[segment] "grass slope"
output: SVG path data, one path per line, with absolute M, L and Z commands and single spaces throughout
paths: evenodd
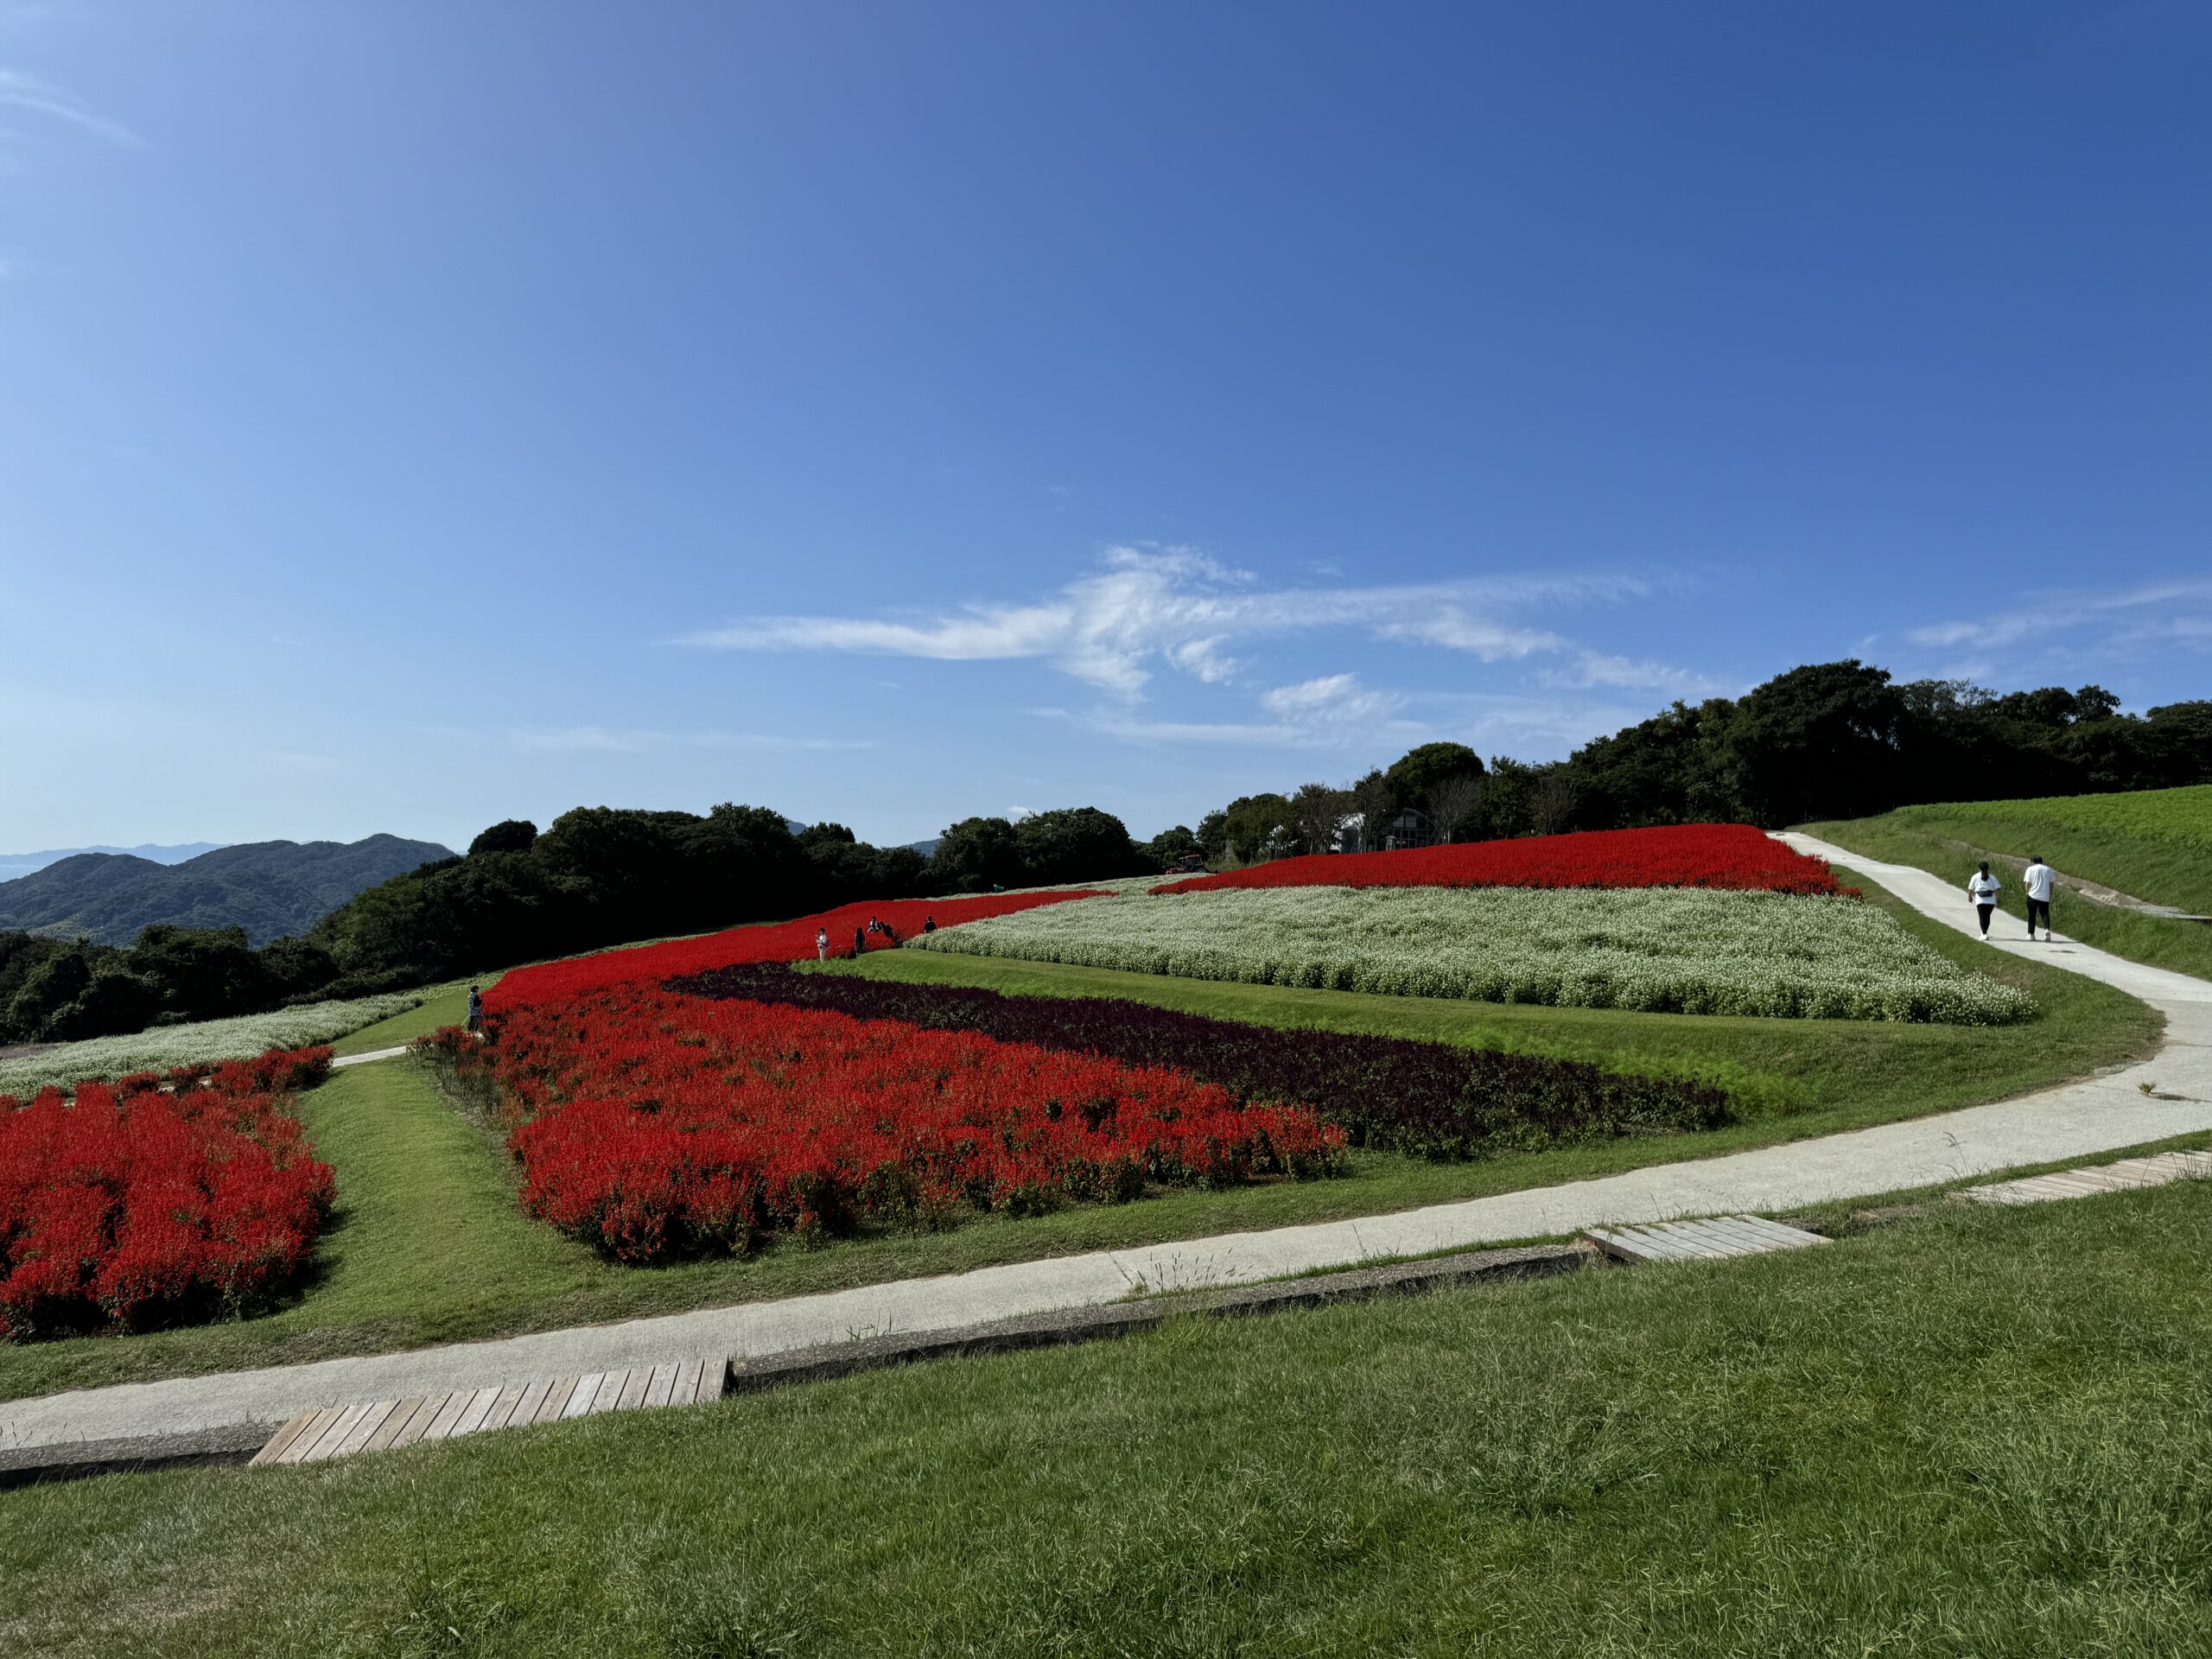
M 1470 1164 L 1432 1165 L 1385 1154 L 1357 1154 L 1339 1180 L 1167 1193 L 1122 1207 L 1077 1207 L 1032 1219 L 982 1218 L 945 1234 L 887 1234 L 842 1241 L 821 1250 L 782 1244 L 751 1260 L 699 1262 L 651 1269 L 620 1268 L 524 1216 L 513 1198 L 513 1168 L 495 1135 L 464 1119 L 412 1061 L 391 1060 L 347 1069 L 302 1099 L 303 1116 L 319 1154 L 335 1166 L 341 1216 L 319 1253 L 326 1271 L 297 1305 L 261 1319 L 136 1336 L 0 1347 L 0 1398 L 405 1347 L 766 1299 L 1096 1249 L 1376 1213 L 1578 1179 L 1928 1113 L 2020 1092 L 2145 1052 L 2157 1038 L 2158 1016 L 2120 993 L 2037 963 L 2000 959 L 1901 911 L 1936 947 L 1969 957 L 2035 996 L 2044 1017 L 2024 1031 L 1816 1021 L 1738 1020 L 1460 1004 L 1173 980 L 901 951 L 871 956 L 866 971 L 967 976 L 1006 988 L 1122 995 L 1228 1017 L 1475 1042 L 1715 1079 L 1732 1088 L 1753 1115 L 1711 1135 L 1624 1141 Z M 405 1020 L 441 1023 L 430 1007 L 356 1040 L 386 1046 Z
M 1907 864 L 1964 884 L 1980 858 L 2044 855 L 2062 874 L 2082 877 L 2144 900 L 2212 915 L 2212 785 L 2178 789 L 2075 798 L 1910 807 L 1872 818 L 1799 825 L 1806 832 L 1872 857 Z M 2060 933 L 2132 959 L 2212 978 L 2212 926 L 2154 917 L 2095 902 L 2061 887 L 2055 899 L 2054 918 Z M 2024 923 L 2024 907 L 2017 868 L 2000 868 L 2004 912 Z
M 2120 1655 L 2206 1652 L 2212 1547 L 2212 1182 L 2011 1211 L 1967 1209 L 1812 1251 L 1710 1264 L 1617 1271 L 1251 1321 L 1185 1322 L 1121 1344 L 931 1365 L 712 1405 L 521 1430 L 301 1470 L 199 1470 L 0 1494 L 0 1649 L 53 1654 L 1144 1655 Z

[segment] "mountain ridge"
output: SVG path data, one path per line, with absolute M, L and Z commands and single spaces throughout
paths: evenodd
M 193 927 L 243 926 L 256 948 L 276 938 L 301 932 L 357 893 L 396 875 L 454 855 L 442 845 L 380 833 L 353 842 L 269 841 L 219 847 L 175 863 L 163 863 L 130 852 L 70 854 L 25 876 L 0 882 L 0 929 L 15 929 L 53 938 L 86 938 L 103 944 L 128 944 L 143 926 L 158 923 Z

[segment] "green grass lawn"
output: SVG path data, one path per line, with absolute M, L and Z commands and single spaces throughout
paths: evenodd
M 1147 1655 L 1268 1656 L 2179 1655 L 2212 1648 L 2212 1182 L 2012 1211 L 1947 1206 L 1935 1217 L 1815 1250 L 1718 1263 L 1618 1270 L 1253 1320 L 1184 1321 L 1118 1344 L 928 1365 L 700 1408 L 607 1416 L 294 1470 L 198 1470 L 0 1493 L 0 1649 L 41 1654 Z
M 2063 875 L 2080 876 L 2143 900 L 2212 915 L 2212 785 L 2191 788 L 2046 800 L 1919 806 L 1867 819 L 1799 824 L 1804 832 L 1878 859 L 1916 867 L 1956 882 L 1961 890 L 1980 859 L 1994 855 L 2022 858 L 2040 853 Z M 2054 898 L 2054 920 L 2059 933 L 2131 959 L 2212 979 L 2212 925 L 2160 918 L 2098 903 L 2061 887 Z M 2024 927 L 2024 893 L 2016 869 L 1999 868 L 2003 911 Z
M 288 1363 L 753 1300 L 1073 1253 L 1394 1211 L 1717 1154 L 1999 1098 L 2145 1052 L 2157 1039 L 2158 1016 L 2120 993 L 2039 963 L 1996 957 L 1900 909 L 1900 919 L 1937 946 L 2029 990 L 2044 1013 L 2030 1031 L 1849 1021 L 1763 1020 L 1468 1004 L 1213 983 L 906 951 L 874 954 L 866 971 L 950 976 L 1014 988 L 1115 995 L 1262 1022 L 1320 1025 L 1469 1042 L 1709 1077 L 1730 1086 L 1747 1110 L 1744 1121 L 1708 1135 L 1613 1141 L 1465 1164 L 1432 1165 L 1388 1154 L 1355 1154 L 1343 1179 L 1207 1191 L 1171 1191 L 1124 1206 L 1079 1206 L 1024 1220 L 985 1216 L 946 1233 L 880 1233 L 811 1249 L 785 1243 L 755 1256 L 646 1268 L 619 1267 L 523 1215 L 514 1198 L 514 1170 L 496 1135 L 463 1117 L 416 1062 L 399 1058 L 347 1069 L 302 1098 L 303 1118 L 319 1154 L 335 1167 L 340 1217 L 318 1251 L 321 1275 L 291 1306 L 258 1319 L 133 1336 L 0 1346 L 0 1400 L 112 1382 Z M 434 1006 L 403 1018 L 442 1024 Z M 400 1039 L 359 1033 L 365 1048 Z
M 472 984 L 487 990 L 502 976 L 495 973 L 473 979 L 456 981 L 429 988 L 423 1002 L 414 1008 L 357 1030 L 331 1045 L 338 1057 L 370 1052 L 407 1044 L 441 1027 L 461 1024 L 466 1019 L 467 992 Z

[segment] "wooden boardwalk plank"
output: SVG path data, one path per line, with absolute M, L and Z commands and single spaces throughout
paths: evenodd
M 705 1403 L 719 1401 L 726 1392 L 730 1371 L 730 1361 L 726 1357 L 709 1357 L 704 1361 L 696 1402 Z
M 652 1368 L 641 1405 L 647 1408 L 664 1407 L 670 1403 L 679 1366 L 677 1362 L 669 1362 Z
M 319 1413 L 308 1411 L 297 1414 L 281 1426 L 263 1447 L 250 1461 L 249 1466 L 274 1463 Z
M 1708 1229 L 1717 1236 L 1734 1241 L 1739 1244 L 1744 1254 L 1769 1253 L 1779 1249 L 1795 1248 L 1794 1242 L 1785 1242 L 1759 1230 L 1747 1226 L 1738 1217 L 1711 1218 L 1700 1224 Z
M 1642 1230 L 1645 1236 L 1661 1237 L 1681 1245 L 1694 1259 L 1716 1259 L 1755 1253 L 1752 1246 L 1747 1242 L 1734 1238 L 1703 1224 L 1656 1223 Z
M 371 1408 L 371 1402 L 358 1402 L 345 1408 L 301 1459 L 302 1463 L 323 1460 L 334 1456 L 346 1437 Z
M 436 1441 L 447 1439 L 474 1397 L 474 1390 L 463 1389 L 453 1391 L 446 1396 L 439 1409 L 419 1439 L 423 1441 Z
M 524 1389 L 508 1419 L 507 1427 L 527 1426 L 536 1421 L 545 1395 L 553 1386 L 554 1379 L 540 1378 L 531 1382 Z
M 415 1395 L 396 1402 L 391 1411 L 361 1449 L 365 1452 L 376 1452 L 390 1448 L 423 1403 L 423 1396 Z
M 340 1414 L 342 1408 L 333 1406 L 321 1408 L 314 1414 L 302 1431 L 274 1461 L 284 1465 L 297 1464 Z
M 474 1392 L 462 1414 L 448 1433 L 449 1439 L 474 1433 L 479 1429 L 502 1390 L 497 1384 L 480 1389 Z
M 491 1432 L 507 1427 L 518 1407 L 527 1385 L 520 1382 L 506 1386 L 499 1393 L 480 1426 L 482 1432 Z
M 641 1365 L 629 1370 L 617 1403 L 617 1409 L 626 1410 L 637 1409 L 642 1406 L 650 1386 L 654 1367 Z
M 420 1441 L 442 1408 L 448 1396 L 442 1394 L 424 1395 L 407 1423 L 404 1425 L 390 1443 L 391 1449 L 399 1449 L 413 1446 Z
M 561 1414 L 563 1419 L 580 1418 L 588 1414 L 600 1390 L 609 1379 L 607 1373 L 592 1373 L 579 1378 L 570 1398 Z
M 542 1423 L 556 1421 L 565 1414 L 565 1410 L 582 1379 L 574 1375 L 554 1378 L 539 1406 L 534 1421 Z
M 679 1367 L 671 1393 L 671 1403 L 678 1405 L 691 1404 L 698 1396 L 700 1383 L 706 1363 L 702 1358 L 683 1362 Z
M 1788 1225 L 1763 1217 L 1744 1214 L 1726 1218 L 1731 1224 L 1745 1228 L 1756 1236 L 1767 1239 L 1772 1245 L 1786 1248 L 1802 1248 L 1834 1242 L 1825 1236 Z
M 340 1457 L 351 1456 L 361 1451 L 382 1426 L 399 1402 L 396 1400 L 373 1403 L 331 1455 Z

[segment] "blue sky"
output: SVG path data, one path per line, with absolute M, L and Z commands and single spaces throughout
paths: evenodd
M 0 3 L 0 847 L 401 833 L 460 842 L 486 822 L 590 803 L 698 808 L 734 798 L 904 842 L 969 813 L 1096 802 L 1146 835 L 1254 788 L 1349 777 L 1431 736 L 1541 760 L 1662 706 L 1840 655 L 1999 685 L 2101 681 L 2136 709 L 2212 691 L 2212 13 L 2197 5 L 985 5 Z

